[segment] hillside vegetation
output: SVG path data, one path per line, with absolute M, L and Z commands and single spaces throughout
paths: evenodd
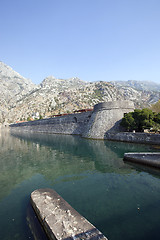
M 121 122 L 121 126 L 123 126 L 127 131 L 131 131 L 136 130 L 134 131 L 141 132 L 145 130 L 143 129 L 151 129 L 155 131 L 158 131 L 160 128 L 160 113 L 153 112 L 151 109 L 144 108 L 146 109 L 139 110 L 141 109 L 135 109 L 134 112 L 132 112 L 126 113 Z

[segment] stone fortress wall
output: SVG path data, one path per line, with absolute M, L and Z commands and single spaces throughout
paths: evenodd
M 113 133 L 122 131 L 122 129 L 119 124 L 124 115 L 124 114 L 129 112 L 134 111 L 134 106 L 133 102 L 129 101 L 113 101 L 111 102 L 107 102 L 98 104 L 94 106 L 94 110 L 88 123 L 85 132 L 81 135 L 84 137 L 88 138 L 103 139 L 107 139 L 107 134 L 109 133 Z
M 11 131 L 16 131 L 39 132 L 46 133 L 67 134 L 73 134 L 80 135 L 83 137 L 95 139 L 106 139 L 108 131 L 113 133 L 120 131 L 120 127 L 119 123 L 124 115 L 126 113 L 134 110 L 134 106 L 133 102 L 127 101 L 114 101 L 112 102 L 108 102 L 102 103 L 95 105 L 93 111 L 86 112 L 73 114 L 68 114 L 68 115 L 51 118 L 33 121 L 14 124 L 10 125 Z
M 12 131 L 21 131 L 34 132 L 62 134 L 69 134 L 82 135 L 83 132 L 90 119 L 92 112 L 86 112 L 82 113 L 70 114 L 64 116 L 60 116 L 51 118 L 38 120 L 20 123 L 10 125 L 11 132 Z
M 119 141 L 150 144 L 160 145 L 160 134 L 142 133 L 124 132 L 120 126 L 120 122 L 124 115 L 126 113 L 134 111 L 134 106 L 133 102 L 129 101 L 114 101 L 110 102 L 106 102 L 95 105 L 93 111 L 79 113 L 45 119 L 33 121 L 14 124 L 10 125 L 10 129 L 11 133 L 18 132 L 35 132 L 46 133 L 59 134 L 80 135 L 83 137 L 93 139 L 105 139 L 115 141 Z

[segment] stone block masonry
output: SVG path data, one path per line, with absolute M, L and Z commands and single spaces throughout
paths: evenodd
M 39 189 L 32 192 L 31 197 L 31 203 L 44 229 L 47 235 L 50 240 L 62 240 L 66 239 L 71 240 L 83 240 L 81 239 L 88 240 L 107 240 L 107 238 L 94 226 L 86 219 L 82 216 L 74 209 L 59 195 L 54 190 L 50 189 Z
M 124 132 L 120 125 L 121 119 L 123 118 L 124 114 L 130 112 L 134 111 L 134 106 L 133 102 L 129 101 L 113 101 L 111 102 L 106 102 L 95 105 L 93 111 L 79 113 L 45 119 L 33 121 L 14 124 L 11 124 L 10 127 L 11 132 L 33 132 L 48 133 L 77 135 L 81 135 L 82 137 L 94 139 L 103 139 L 115 141 L 131 142 L 138 143 L 153 144 L 160 145 L 160 134 L 140 133 Z
M 116 141 L 132 142 L 137 143 L 143 143 L 160 145 L 160 134 L 139 133 L 123 132 L 123 130 L 120 126 L 121 119 L 123 118 L 124 114 L 130 112 L 134 111 L 134 106 L 133 102 L 129 101 L 113 101 L 111 102 L 106 102 L 95 105 L 93 111 L 79 113 L 45 119 L 33 121 L 14 124 L 10 125 L 11 132 L 23 132 L 21 131 L 34 132 L 49 133 L 58 134 L 81 135 L 82 137 L 94 139 L 104 139 Z
M 83 137 L 97 139 L 105 139 L 106 133 L 111 132 L 113 133 L 121 131 L 120 122 L 124 115 L 124 113 L 126 113 L 130 112 L 134 110 L 134 106 L 133 102 L 129 101 L 114 101 L 110 102 L 107 102 L 98 104 L 94 106 L 94 110 L 92 114 L 89 122 L 86 127 L 85 131 L 82 135 Z
M 104 139 L 110 140 L 113 141 L 130 142 L 134 143 L 149 144 L 156 145 L 160 145 L 160 134 L 147 133 L 143 133 L 135 132 L 137 133 L 129 132 L 116 132 L 118 133 L 107 132 L 105 135 Z
M 46 133 L 65 134 L 82 135 L 83 131 L 84 133 L 85 128 L 89 121 L 91 116 L 92 112 L 83 112 L 85 113 L 70 114 L 63 116 L 56 117 L 45 119 L 33 121 L 26 122 L 14 124 L 10 125 L 11 131 L 18 131 L 37 132 Z
M 129 101 L 116 101 L 110 102 L 102 103 L 95 105 L 93 111 L 81 113 L 73 114 L 66 115 L 53 118 L 39 120 L 21 123 L 14 124 L 10 125 L 11 130 L 14 131 L 40 132 L 66 134 L 71 134 L 82 135 L 83 137 L 97 139 L 104 139 L 106 132 L 113 132 L 118 131 L 120 127 L 119 123 L 125 113 L 129 112 L 134 110 L 134 104 Z

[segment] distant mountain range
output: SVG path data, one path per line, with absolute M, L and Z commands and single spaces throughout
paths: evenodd
M 97 103 L 106 101 L 123 100 L 132 100 L 137 108 L 147 107 L 156 102 L 160 99 L 160 84 L 144 81 L 132 81 L 134 80 L 107 82 L 103 81 L 95 82 L 85 82 L 76 77 L 68 79 L 58 79 L 52 76 L 47 77 L 38 85 L 33 84 L 31 80 L 25 78 L 8 66 L 2 62 L 0 62 L 0 87 L 1 91 L 0 100 L 0 122 L 5 124 L 30 118 L 49 117 L 49 116 L 61 113 L 70 113 L 76 110 L 87 108 L 91 108 Z
M 127 81 L 111 81 L 112 84 L 117 87 L 129 87 L 133 88 L 137 90 L 144 91 L 160 91 L 160 84 L 150 81 L 141 81 L 133 80 L 129 80 Z

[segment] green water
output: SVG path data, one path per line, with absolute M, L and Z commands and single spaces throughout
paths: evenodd
M 33 190 L 46 187 L 53 188 L 78 211 L 99 229 L 110 240 L 128 240 L 132 239 L 137 240 L 160 239 L 160 171 L 135 165 L 131 165 L 123 162 L 123 155 L 125 152 L 146 151 L 158 151 L 150 146 L 137 144 L 103 141 L 91 140 L 83 139 L 77 136 L 36 134 L 17 134 L 11 135 L 6 132 L 0 132 L 0 240 L 21 239 L 34 239 L 32 234 L 35 230 L 32 226 L 30 218 L 29 207 L 30 195 Z

